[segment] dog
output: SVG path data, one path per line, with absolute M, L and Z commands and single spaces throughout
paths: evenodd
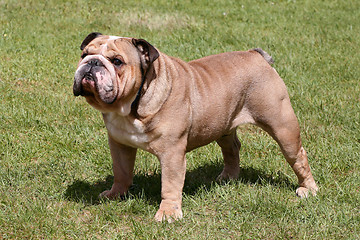
M 221 148 L 224 160 L 224 167 L 217 180 L 236 179 L 239 175 L 239 150 L 241 145 L 237 137 L 236 130 L 239 125 L 247 123 L 257 125 L 266 131 L 279 145 L 283 154 L 298 178 L 299 187 L 295 193 L 300 197 L 307 197 L 310 191 L 314 196 L 318 190 L 310 169 L 306 152 L 301 143 L 299 124 L 292 108 L 285 84 L 271 64 L 273 63 L 272 57 L 260 48 L 244 51 L 229 52 L 205 57 L 188 62 L 164 54 L 145 40 L 141 39 L 104 35 L 95 32 L 88 35 L 81 44 L 82 54 L 74 77 L 73 92 L 75 96 L 83 96 L 90 105 L 101 112 L 108 132 L 108 140 L 113 163 L 114 182 L 110 190 L 104 191 L 100 196 L 112 199 L 124 195 L 132 184 L 134 164 L 138 147 L 151 153 L 159 159 L 161 166 L 161 203 L 154 219 L 158 221 L 172 221 L 182 218 L 182 193 L 186 169 L 185 153 L 215 141 Z

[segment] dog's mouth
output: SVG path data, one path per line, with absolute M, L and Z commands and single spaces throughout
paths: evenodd
M 117 97 L 117 92 L 113 81 L 110 73 L 104 65 L 100 60 L 91 60 L 86 63 L 81 65 L 76 71 L 74 79 L 73 92 L 75 96 L 93 96 L 97 98 L 103 102 L 109 104 L 113 103 Z
M 93 78 L 93 74 L 89 73 L 86 73 L 81 81 L 80 89 L 75 94 L 75 90 L 74 93 L 74 95 L 77 96 L 81 95 L 82 96 L 94 96 L 94 90 L 96 90 L 96 86 L 94 76 Z

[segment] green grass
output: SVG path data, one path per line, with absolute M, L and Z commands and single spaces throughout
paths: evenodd
M 1 0 L 0 6 L 0 239 L 319 239 L 360 239 L 360 70 L 360 10 L 360 2 L 355 0 L 311 1 L 230 1 L 189 1 L 150 0 L 144 1 L 77 1 Z M 302 200 L 295 196 L 296 178 L 274 141 L 260 129 L 250 126 L 241 127 L 238 134 L 242 143 L 241 158 L 242 175 L 239 180 L 220 185 L 214 182 L 222 167 L 222 155 L 216 144 L 211 144 L 188 154 L 187 176 L 183 196 L 184 219 L 173 224 L 160 224 L 152 221 L 160 202 L 160 167 L 156 158 L 140 150 L 136 161 L 134 185 L 124 201 L 100 201 L 96 196 L 112 184 L 111 162 L 106 133 L 100 113 L 91 108 L 83 99 L 72 97 L 72 80 L 80 54 L 79 46 L 84 37 L 93 30 L 106 34 L 144 38 L 167 54 L 189 60 L 220 52 L 262 47 L 275 58 L 275 67 L 286 83 L 301 126 L 303 143 L 308 152 L 313 174 L 320 187 L 318 196 Z

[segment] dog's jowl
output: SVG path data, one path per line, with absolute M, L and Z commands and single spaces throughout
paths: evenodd
M 125 194 L 132 183 L 134 165 L 137 149 L 141 148 L 157 156 L 161 165 L 161 191 L 162 201 L 154 219 L 159 221 L 166 220 L 171 221 L 182 217 L 181 202 L 186 169 L 185 153 L 215 140 L 221 148 L 224 160 L 224 168 L 218 179 L 236 179 L 239 174 L 239 155 L 240 143 L 236 134 L 237 126 L 248 123 L 257 125 L 270 134 L 279 145 L 285 157 L 297 176 L 299 187 L 296 192 L 299 197 L 306 197 L 310 191 L 314 196 L 318 189 L 311 173 L 306 152 L 302 146 L 298 121 L 291 106 L 289 97 L 284 82 L 271 66 L 272 58 L 260 48 L 242 52 L 230 52 L 206 57 L 188 62 L 163 54 L 145 40 L 101 35 L 100 33 L 90 33 L 81 44 L 82 54 L 75 76 L 73 88 L 74 95 L 84 96 L 89 104 L 101 112 L 108 132 L 108 138 L 113 162 L 114 182 L 111 189 L 102 193 L 102 197 L 115 198 Z

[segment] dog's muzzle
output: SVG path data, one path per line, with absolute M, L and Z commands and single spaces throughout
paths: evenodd
M 100 99 L 104 102 L 110 104 L 115 101 L 116 97 L 116 92 L 114 92 L 114 87 L 111 75 L 107 69 L 104 63 L 98 58 L 91 58 L 93 59 L 88 59 L 82 63 L 75 73 L 73 89 L 73 94 L 76 96 L 80 96 L 99 95 Z

